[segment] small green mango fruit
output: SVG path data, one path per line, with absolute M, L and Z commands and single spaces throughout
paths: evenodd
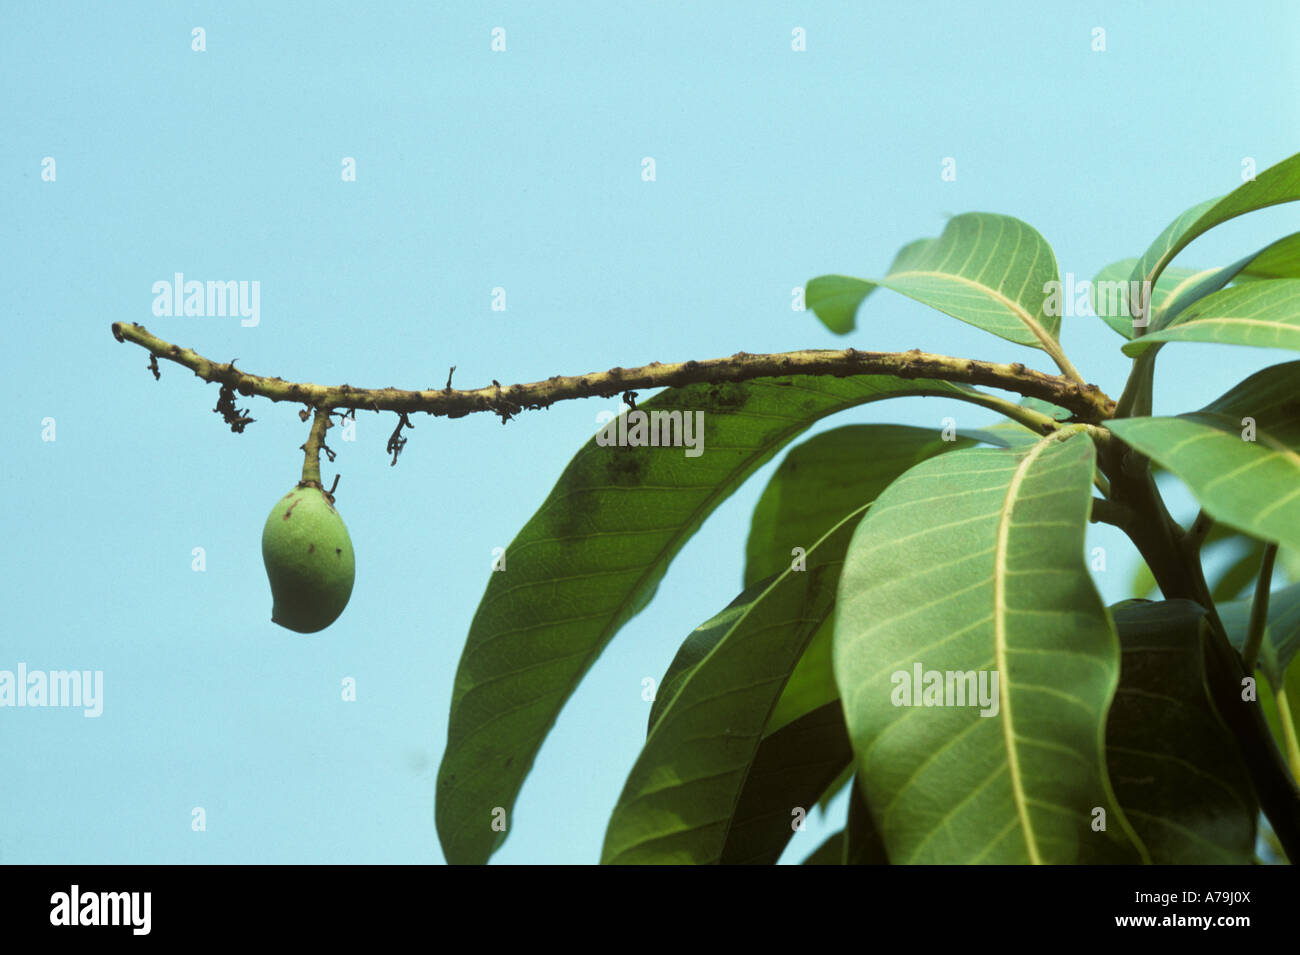
M 262 554 L 273 597 L 272 622 L 300 633 L 313 633 L 324 629 L 334 622 L 346 607 L 353 587 L 355 572 L 354 554 L 348 531 L 338 512 L 320 489 L 310 486 L 296 486 L 276 503 L 266 521 L 262 537 Z

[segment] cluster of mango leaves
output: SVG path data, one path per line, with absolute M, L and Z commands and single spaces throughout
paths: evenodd
M 1045 437 L 1011 420 L 946 441 L 930 429 L 853 424 L 820 434 L 790 449 L 759 498 L 747 544 L 743 592 L 687 637 L 657 689 L 644 745 L 608 822 L 601 862 L 610 863 L 776 863 L 793 834 L 792 819 L 851 785 L 847 825 L 806 859 L 810 863 L 1250 863 L 1255 857 L 1259 804 L 1238 746 L 1209 697 L 1203 652 L 1205 610 L 1189 600 L 1132 600 L 1107 608 L 1095 588 L 1084 554 L 1098 452 L 1087 431 L 1064 428 Z M 541 744 L 571 692 L 619 628 L 648 604 L 670 561 L 712 511 L 757 469 L 825 416 L 871 402 L 917 395 L 979 400 L 975 388 L 943 381 L 866 375 L 789 377 L 665 389 L 641 410 L 705 411 L 708 452 L 699 457 L 587 442 L 509 548 L 509 572 L 491 574 L 455 677 L 448 741 L 437 784 L 436 821 L 447 861 L 483 864 L 505 836 L 491 821 L 495 807 L 511 808 Z M 1215 523 L 1204 545 L 1219 617 L 1240 651 L 1265 543 L 1281 545 L 1279 568 L 1300 579 L 1300 361 L 1267 367 L 1200 409 L 1172 417 L 1128 416 L 1103 422 L 1114 435 L 1184 483 Z M 1121 351 L 1148 367 L 1164 344 L 1191 341 L 1300 350 L 1300 232 L 1219 269 L 1169 267 L 1191 240 L 1231 217 L 1300 198 L 1299 154 L 1177 217 L 1139 258 L 1115 263 L 1096 278 L 1150 283 L 1149 325 L 1137 330 L 1127 312 L 1095 301 L 1097 315 L 1125 339 Z M 971 213 L 952 218 L 940 236 L 908 244 L 878 281 L 824 275 L 806 286 L 807 304 L 832 331 L 849 332 L 867 296 L 881 286 L 1021 345 L 1059 354 L 1059 310 L 1047 307 L 1046 283 L 1060 278 L 1052 248 L 1033 228 L 1011 217 Z M 1294 727 L 1300 711 L 1300 584 L 1273 591 L 1259 664 L 1261 699 L 1293 773 L 1300 770 Z M 890 676 L 919 662 L 929 671 L 999 671 L 1001 705 L 993 718 L 972 707 L 894 706 Z M 1159 597 L 1145 569 L 1134 597 Z M 1067 412 L 1028 398 L 1024 403 L 1064 421 Z M 1242 440 L 1244 418 L 1254 419 L 1255 440 Z

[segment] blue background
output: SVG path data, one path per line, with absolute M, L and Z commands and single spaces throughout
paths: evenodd
M 923 349 L 1050 368 L 1045 357 L 881 292 L 847 341 L 791 307 L 791 289 L 827 271 L 878 276 L 904 242 L 941 232 L 947 215 L 976 210 L 1014 214 L 1040 229 L 1078 280 L 1143 249 L 1178 212 L 1239 185 L 1245 156 L 1264 168 L 1297 151 L 1297 9 L 1293 3 L 886 4 L 244 4 L 7 4 L 0 18 L 0 261 L 6 336 L 0 356 L 7 427 L 0 481 L 5 571 L 0 577 L 0 668 L 104 670 L 104 716 L 54 709 L 0 709 L 0 862 L 441 862 L 433 826 L 433 793 L 455 666 L 493 557 L 529 518 L 611 401 L 573 401 L 502 424 L 487 414 L 454 421 L 419 417 L 396 468 L 384 451 L 393 416 L 361 415 L 353 443 L 332 436 L 341 507 L 358 554 L 357 588 L 340 622 L 309 638 L 273 626 L 258 540 L 266 513 L 297 479 L 306 429 L 292 407 L 245 400 L 257 422 L 236 436 L 212 412 L 218 391 L 167 362 L 155 383 L 139 348 L 114 342 L 109 323 L 139 321 L 163 337 L 255 372 L 329 384 L 441 386 L 452 364 L 462 388 L 670 360 L 815 347 Z M 563 712 L 522 792 L 499 862 L 591 862 L 645 729 L 641 679 L 661 675 L 684 636 L 738 593 L 749 514 L 774 462 L 724 505 L 675 561 L 651 606 L 619 633 Z M 1157 413 L 1197 406 L 1282 354 L 1191 345 L 1166 349 L 1159 364 Z M 153 318 L 151 285 L 179 271 L 191 278 L 261 281 L 261 324 L 245 329 L 236 318 Z M 1233 221 L 1185 251 L 1180 264 L 1222 265 L 1297 227 L 1294 207 Z M 1128 363 L 1099 319 L 1065 319 L 1063 344 L 1084 375 L 1118 397 Z M 969 406 L 922 399 L 873 405 L 819 426 L 871 421 L 976 427 L 995 418 Z M 1090 535 L 1109 555 L 1097 582 L 1109 601 L 1127 596 L 1134 556 L 1105 526 Z M 803 858 L 843 818 L 843 800 L 794 839 L 786 860 Z M 342 157 L 356 158 L 357 182 L 341 181 Z M 807 52 L 791 51 L 792 28 L 807 30 Z M 194 26 L 206 28 L 206 53 L 190 50 Z M 357 703 L 341 701 L 343 678 L 357 680 Z M 507 52 L 490 51 L 495 26 L 506 28 Z M 206 809 L 207 831 L 191 831 L 192 808 Z M 657 182 L 641 181 L 645 156 L 657 160 Z M 507 289 L 507 311 L 490 309 L 495 286 Z M 957 181 L 940 180 L 943 158 L 956 159 Z M 206 548 L 206 572 L 191 570 L 193 547 Z M 41 181 L 45 156 L 57 160 L 57 181 Z M 1106 52 L 1092 51 L 1092 28 L 1106 29 Z M 55 418 L 57 441 L 41 441 L 44 418 Z

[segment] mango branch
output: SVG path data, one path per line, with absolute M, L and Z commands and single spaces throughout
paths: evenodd
M 114 323 L 111 330 L 118 341 L 136 343 L 157 357 L 185 366 L 203 380 L 228 386 L 244 396 L 256 395 L 278 402 L 304 403 L 320 410 L 344 409 L 424 413 L 455 418 L 478 412 L 494 412 L 506 420 L 523 410 L 544 408 L 560 400 L 593 397 L 608 398 L 635 390 L 797 375 L 889 375 L 904 379 L 930 379 L 989 386 L 1047 401 L 1071 412 L 1076 420 L 1095 424 L 1113 416 L 1116 404 L 1096 386 L 1026 368 L 1021 363 L 1001 364 L 920 352 L 875 352 L 854 350 L 807 350 L 755 355 L 742 352 L 723 358 L 615 369 L 576 376 L 557 376 L 531 383 L 458 390 L 452 388 L 417 390 L 316 385 L 251 374 L 156 337 L 139 324 Z M 971 390 L 965 399 L 1000 411 L 1041 433 L 1054 429 L 1057 423 L 1047 416 L 991 395 Z

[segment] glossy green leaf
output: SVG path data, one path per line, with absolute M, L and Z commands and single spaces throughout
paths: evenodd
M 840 773 L 852 764 L 852 751 L 839 702 L 835 701 L 811 711 L 761 741 L 739 798 L 721 856 L 721 864 L 776 864 L 795 832 L 794 826 L 810 815 L 820 796 Z
M 1122 647 L 1122 674 L 1107 723 L 1107 755 L 1113 787 L 1126 815 L 1157 864 L 1249 864 L 1253 858 L 1258 804 L 1234 737 L 1215 709 L 1206 682 L 1202 625 L 1205 610 L 1189 600 L 1156 603 L 1134 603 L 1115 609 L 1114 619 Z
M 970 213 L 952 217 L 940 237 L 915 241 L 902 249 L 884 279 L 872 281 L 839 276 L 824 276 L 809 282 L 805 300 L 832 330 L 848 329 L 854 312 L 876 286 L 885 287 L 1011 341 L 1037 348 L 1056 343 L 1061 320 L 1060 309 L 1050 314 L 1051 283 L 1059 283 L 1059 272 L 1052 248 L 1036 230 L 1016 218 L 988 213 Z
M 1095 459 L 1093 445 L 1084 435 L 1066 432 L 1022 450 L 962 450 L 920 463 L 891 485 L 876 501 L 854 536 L 841 577 L 834 650 L 835 671 L 868 804 L 894 863 L 1065 863 L 1141 860 L 1143 852 L 1116 805 L 1106 775 L 1103 746 L 1106 712 L 1120 675 L 1118 639 L 1087 569 L 1083 553 Z M 980 673 L 986 678 L 984 704 L 935 706 L 908 699 L 917 667 L 923 673 L 965 675 L 978 691 Z M 1106 808 L 1108 831 L 1092 831 L 1093 809 Z M 971 685 L 957 676 L 951 690 L 971 690 Z
M 1300 362 L 1289 362 L 1259 371 L 1200 411 L 1173 417 L 1133 418 L 1110 421 L 1106 425 L 1122 439 L 1178 476 L 1213 518 L 1260 539 L 1278 541 L 1292 548 L 1300 548 Z M 1254 441 L 1243 439 L 1251 433 L 1247 419 L 1254 423 Z
M 1300 199 L 1300 154 L 1296 154 L 1261 172 L 1254 180 L 1243 183 L 1225 196 L 1200 203 L 1180 215 L 1163 231 L 1135 264 L 1131 276 L 1133 281 L 1154 283 L 1176 255 L 1193 240 L 1212 228 L 1235 217 L 1270 206 Z
M 1185 308 L 1170 324 L 1130 342 L 1122 348 L 1127 355 L 1136 356 L 1157 343 L 1183 341 L 1300 350 L 1300 279 L 1279 279 L 1226 288 L 1208 295 Z
M 602 860 L 605 864 L 713 864 L 722 860 L 764 729 L 784 685 L 812 634 L 833 611 L 836 587 L 844 552 L 864 509 L 857 510 L 810 548 L 805 571 L 788 569 L 771 581 L 732 621 L 705 656 L 691 667 L 654 725 L 624 787 L 607 828 Z M 752 829 L 739 834 L 738 855 L 749 855 L 758 839 Z M 835 766 L 822 768 L 825 786 L 841 769 Z M 810 809 L 820 792 L 807 793 L 805 808 Z
M 963 396 L 973 391 L 943 382 L 901 381 L 887 376 L 799 377 L 670 389 L 642 404 L 639 410 L 704 414 L 704 453 L 688 458 L 681 447 L 600 446 L 593 437 L 568 465 L 551 494 L 506 550 L 506 571 L 491 574 L 464 648 L 454 683 L 447 744 L 437 783 L 436 822 L 444 853 L 450 863 L 484 863 L 505 836 L 491 827 L 495 806 L 510 810 L 544 738 L 571 692 L 618 629 L 645 606 L 672 558 L 700 525 L 749 475 L 816 420 L 846 408 L 881 399 L 909 395 Z

